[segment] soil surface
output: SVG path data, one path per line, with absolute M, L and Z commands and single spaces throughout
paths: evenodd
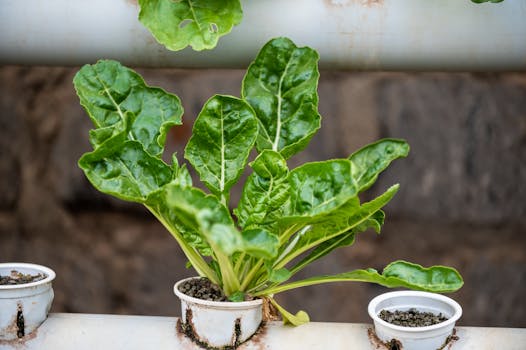
M 179 291 L 187 295 L 192 297 L 209 301 L 229 301 L 225 294 L 221 291 L 220 287 L 205 278 L 197 278 L 188 280 L 178 286 Z
M 24 274 L 17 271 L 13 270 L 9 276 L 0 276 L 0 285 L 17 285 L 30 283 L 39 281 L 44 279 L 48 276 L 40 273 L 36 275 Z
M 394 325 L 406 327 L 423 327 L 438 324 L 447 320 L 448 318 L 441 314 L 437 315 L 430 312 L 421 312 L 413 308 L 405 311 L 396 310 L 393 312 L 386 310 L 381 311 L 378 316 L 383 320 Z

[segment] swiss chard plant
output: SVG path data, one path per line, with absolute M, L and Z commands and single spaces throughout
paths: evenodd
M 100 191 L 122 199 L 143 204 L 171 233 L 198 274 L 217 284 L 232 301 L 243 301 L 247 296 L 264 298 L 278 309 L 285 322 L 297 325 L 309 321 L 304 311 L 292 315 L 275 302 L 274 295 L 295 288 L 323 283 L 342 281 L 372 282 L 389 287 L 400 287 L 437 292 L 453 292 L 463 285 L 462 277 L 453 268 L 437 266 L 427 268 L 404 261 L 392 262 L 380 272 L 370 268 L 297 280 L 294 276 L 308 265 L 339 248 L 351 246 L 358 235 L 370 228 L 379 233 L 385 217 L 382 208 L 393 198 L 399 186 L 395 184 L 378 197 L 364 203 L 358 196 L 374 184 L 379 174 L 394 160 L 408 155 L 409 147 L 405 140 L 383 139 L 359 149 L 346 158 L 312 162 L 290 169 L 286 160 L 304 148 L 320 126 L 317 89 L 319 74 L 317 66 L 318 54 L 309 47 L 298 47 L 287 38 L 276 38 L 266 44 L 248 69 L 242 83 L 241 98 L 216 94 L 207 101 L 196 119 L 184 156 L 198 174 L 208 192 L 194 186 L 187 167 L 173 155 L 170 165 L 162 159 L 168 129 L 182 123 L 183 108 L 178 97 L 158 88 L 148 86 L 136 72 L 114 61 L 103 61 L 82 67 L 73 80 L 81 103 L 95 126 L 88 136 L 94 150 L 80 157 L 79 164 L 92 184 Z M 243 171 L 249 172 L 238 204 L 230 202 L 231 187 L 238 182 Z

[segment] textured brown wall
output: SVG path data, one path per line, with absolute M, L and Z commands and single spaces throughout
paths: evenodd
M 322 71 L 319 89 L 322 128 L 305 153 L 292 159 L 292 163 L 346 156 L 358 147 L 382 137 L 404 137 L 412 146 L 411 155 L 388 170 L 372 190 L 377 193 L 397 181 L 403 186 L 387 210 L 387 221 L 381 236 L 364 233 L 355 245 L 322 260 L 303 274 L 340 272 L 363 267 L 381 268 L 390 261 L 401 258 L 424 264 L 450 264 L 459 268 L 466 281 L 465 287 L 453 295 L 465 308 L 462 324 L 526 327 L 526 241 L 523 236 L 526 226 L 526 74 L 446 74 L 352 73 Z M 137 205 L 122 202 L 98 193 L 88 184 L 75 162 L 89 147 L 87 136 L 90 125 L 76 98 L 71 82 L 76 69 L 0 67 L 0 261 L 25 261 L 46 264 L 57 271 L 56 298 L 52 311 L 162 315 L 178 315 L 178 302 L 170 291 L 174 281 L 193 272 L 184 268 L 185 260 L 173 239 L 150 215 Z M 182 151 L 195 117 L 206 99 L 216 93 L 238 95 L 243 71 L 216 71 L 139 70 L 150 85 L 159 85 L 181 97 L 185 108 L 185 125 L 173 131 L 169 138 L 170 151 Z M 384 289 L 373 285 L 343 283 L 306 288 L 281 295 L 282 303 L 293 311 L 300 307 L 309 311 L 314 320 L 355 322 L 368 321 L 365 308 L 369 299 Z

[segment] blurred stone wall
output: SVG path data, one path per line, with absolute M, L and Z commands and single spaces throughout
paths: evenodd
M 358 148 L 381 137 L 400 137 L 408 140 L 412 148 L 410 157 L 396 162 L 382 176 L 371 192 L 376 195 L 393 183 L 401 183 L 401 189 L 387 209 L 387 221 L 381 236 L 365 232 L 353 247 L 338 251 L 305 271 L 303 275 L 340 272 L 363 267 L 381 268 L 394 259 L 405 259 L 426 265 L 449 264 L 457 267 L 465 278 L 466 286 L 453 295 L 464 307 L 463 325 L 526 327 L 526 241 L 523 236 L 526 226 L 526 74 L 367 73 L 322 71 L 319 87 L 322 128 L 305 152 L 291 160 L 291 164 L 346 156 Z M 140 206 L 113 199 L 94 190 L 76 165 L 77 159 L 90 148 L 87 138 L 90 122 L 78 103 L 71 82 L 77 68 L 50 68 L 0 67 L 0 261 L 24 261 L 45 264 L 57 271 L 53 312 L 117 313 L 178 316 L 178 303 L 171 291 L 174 281 L 194 273 L 185 268 L 185 258 L 170 235 Z M 184 126 L 174 129 L 168 139 L 169 151 L 182 153 L 194 119 L 204 102 L 215 93 L 238 95 L 243 72 L 236 70 L 139 70 L 150 85 L 157 85 L 180 96 L 185 107 Z M 369 299 L 385 289 L 372 285 L 339 283 L 306 288 L 279 296 L 279 300 L 292 311 L 302 308 L 310 312 L 312 319 L 319 321 L 367 322 L 366 305 Z

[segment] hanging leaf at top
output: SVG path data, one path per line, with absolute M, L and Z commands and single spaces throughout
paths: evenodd
M 230 32 L 234 26 L 240 23 L 242 18 L 242 8 L 239 0 L 139 0 L 140 9 L 139 20 L 150 31 L 157 41 L 170 50 L 177 51 L 189 46 L 198 51 L 206 49 L 213 49 L 217 44 L 220 37 Z

